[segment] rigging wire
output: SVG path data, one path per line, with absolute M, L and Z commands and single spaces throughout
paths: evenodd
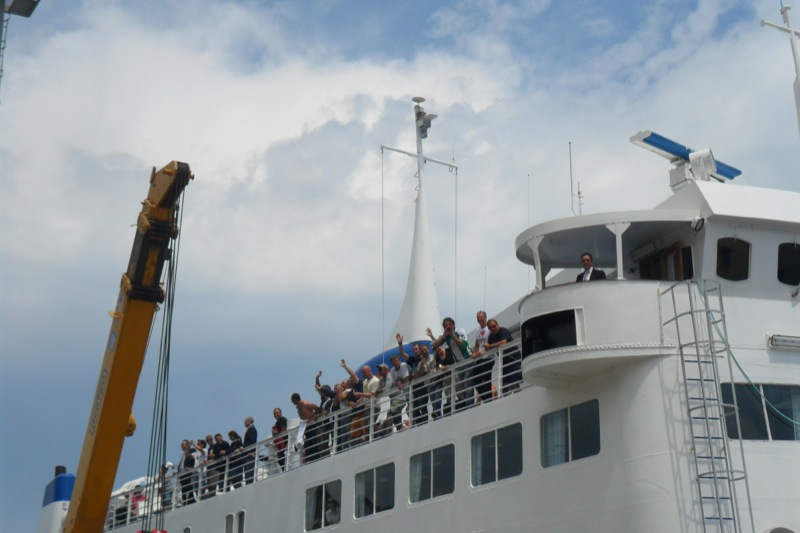
M 156 505 L 171 504 L 165 497 L 169 494 L 174 494 L 174 483 L 178 477 L 169 478 L 168 471 L 161 475 L 162 466 L 166 465 L 168 409 L 172 322 L 174 307 L 174 301 L 180 252 L 180 231 L 172 242 L 168 260 L 165 290 L 164 312 L 162 316 L 162 323 L 151 434 L 147 470 L 147 474 L 151 481 L 147 487 L 146 502 L 150 512 L 146 512 L 143 530 L 163 529 L 163 512 L 155 513 Z M 184 194 L 179 197 L 177 209 L 179 220 L 176 227 L 182 227 Z
M 458 307 L 457 302 L 458 288 L 457 290 L 458 282 L 457 270 L 458 260 L 457 261 L 458 253 L 458 167 L 448 167 L 451 172 L 454 172 L 455 177 L 454 198 L 455 207 L 454 212 L 454 304 L 453 317 L 458 318 Z M 454 164 L 454 152 L 451 159 Z
M 385 209 L 384 204 L 385 197 L 384 192 L 384 181 L 385 177 L 384 168 L 384 149 L 381 145 L 381 335 L 379 348 L 382 355 L 382 363 L 385 363 L 385 339 L 387 338 L 385 334 L 385 222 L 384 213 Z

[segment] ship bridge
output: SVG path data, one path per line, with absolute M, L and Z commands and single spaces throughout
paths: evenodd
M 690 228 L 701 220 L 698 209 L 676 209 L 629 211 L 589 215 L 552 221 L 533 226 L 519 235 L 516 240 L 516 255 L 522 262 L 535 266 L 538 288 L 545 288 L 546 276 L 555 268 L 575 268 L 581 253 L 587 252 L 592 253 L 596 267 L 616 270 L 618 279 L 625 278 L 624 273 L 630 268 L 629 263 L 656 251 L 657 244 L 665 236 L 674 235 Z
M 516 256 L 536 269 L 536 290 L 518 304 L 523 357 L 534 356 L 523 363 L 523 374 L 527 382 L 547 386 L 580 380 L 623 363 L 674 353 L 678 341 L 663 329 L 664 302 L 659 294 L 674 283 L 689 280 L 696 282 L 710 281 L 721 286 L 730 304 L 745 305 L 754 313 L 774 317 L 767 332 L 759 322 L 745 321 L 735 324 L 731 334 L 737 346 L 761 347 L 771 334 L 796 335 L 796 307 L 800 300 L 800 218 L 798 193 L 711 182 L 690 181 L 675 189 L 673 195 L 652 210 L 612 212 L 560 219 L 532 226 L 516 238 Z M 591 252 L 595 268 L 606 270 L 606 281 L 573 285 L 582 253 Z M 556 269 L 567 271 L 547 278 Z

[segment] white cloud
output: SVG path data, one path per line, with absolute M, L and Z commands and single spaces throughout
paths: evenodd
M 661 1 L 650 19 L 608 8 L 594 23 L 594 47 L 575 50 L 571 40 L 541 24 L 529 42 L 521 28 L 539 22 L 558 6 L 547 2 L 450 4 L 438 12 L 414 16 L 430 37 L 404 56 L 371 50 L 356 56 L 329 32 L 308 40 L 303 24 L 333 28 L 359 24 L 332 4 L 303 20 L 289 3 L 272 8 L 230 2 L 133 4 L 82 2 L 60 28 L 55 3 L 43 3 L 28 22 L 36 39 L 24 36 L 22 22 L 13 19 L 6 56 L 0 136 L 0 183 L 2 194 L 0 261 L 4 274 L 3 346 L 18 355 L 2 361 L 4 418 L 19 394 L 34 404 L 42 399 L 36 385 L 49 368 L 78 374 L 70 384 L 47 378 L 52 395 L 70 397 L 63 402 L 13 414 L 12 430 L 31 435 L 30 425 L 65 429 L 58 457 L 30 442 L 10 453 L 76 465 L 88 399 L 69 388 L 92 389 L 109 322 L 103 312 L 113 306 L 150 167 L 178 159 L 190 163 L 198 179 L 186 191 L 174 350 L 176 359 L 175 402 L 181 406 L 200 389 L 208 419 L 177 422 L 169 435 L 222 430 L 256 405 L 255 419 L 266 419 L 271 404 L 284 405 L 289 392 L 310 390 L 312 368 L 337 376 L 336 357 L 346 353 L 354 361 L 378 351 L 396 315 L 405 282 L 414 206 L 414 162 L 401 154 L 379 152 L 380 144 L 414 152 L 411 96 L 425 96 L 425 110 L 438 115 L 424 148 L 429 156 L 458 162 L 458 227 L 454 222 L 456 174 L 430 164 L 425 170 L 441 311 L 470 324 L 478 307 L 494 313 L 529 290 L 529 270 L 514 259 L 513 240 L 528 224 L 570 215 L 568 143 L 573 142 L 573 168 L 585 197 L 584 213 L 654 205 L 668 195 L 666 161 L 628 145 L 628 137 L 640 129 L 653 129 L 699 149 L 710 145 L 721 160 L 745 170 L 744 183 L 793 189 L 800 165 L 791 89 L 791 56 L 785 38 L 759 27 L 755 17 L 720 28 L 732 5 L 739 13 L 763 8 L 759 4 L 700 2 L 683 20 L 659 19 L 674 3 Z M 14 498 L 1 504 L 14 529 L 27 530 L 51 466 L 44 463 Z M 121 476 L 138 474 L 143 467 L 138 457 L 124 459 Z M 231 364 L 247 367 L 247 376 L 236 381 L 223 372 Z M 384 261 L 381 257 L 381 176 L 383 180 Z M 553 57 L 582 57 L 579 63 L 549 61 Z M 556 40 L 564 45 L 556 50 L 535 48 Z M 146 437 L 138 437 L 132 448 L 146 449 Z M 19 475 L 6 463 L 2 474 Z M 139 410 L 148 413 L 142 391 Z M 381 308 L 383 279 L 387 308 Z

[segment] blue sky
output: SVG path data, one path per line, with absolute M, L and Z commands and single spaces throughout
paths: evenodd
M 627 142 L 638 130 L 651 129 L 695 148 L 711 147 L 718 158 L 745 171 L 737 181 L 749 185 L 797 190 L 800 154 L 791 85 L 794 75 L 789 45 L 783 34 L 758 26 L 761 18 L 780 23 L 779 1 L 720 0 L 633 2 L 468 1 L 379 3 L 367 2 L 70 1 L 43 0 L 31 19 L 11 19 L 0 97 L 0 299 L 0 422 L 9 431 L 0 478 L 13 487 L 0 502 L 0 514 L 7 530 L 34 530 L 43 490 L 57 463 L 76 468 L 121 272 L 126 268 L 139 202 L 145 195 L 150 168 L 176 159 L 190 163 L 197 179 L 187 188 L 174 325 L 168 457 L 177 458 L 180 439 L 241 428 L 244 416 L 253 415 L 261 435 L 267 435 L 275 405 L 288 410 L 291 392 L 312 396 L 314 372 L 321 368 L 325 382 L 341 378 L 340 356 L 356 364 L 381 350 L 401 304 L 407 271 L 414 197 L 413 160 L 396 154 L 381 155 L 380 144 L 414 150 L 411 97 L 426 96 L 425 110 L 438 115 L 425 146 L 428 156 L 458 162 L 456 219 L 456 175 L 432 166 L 426 172 L 440 310 L 471 330 L 477 308 L 496 313 L 529 290 L 529 271 L 514 258 L 514 238 L 530 224 L 570 215 L 568 143 L 573 142 L 573 168 L 585 197 L 583 213 L 650 207 L 669 196 L 666 162 Z M 150 350 L 135 403 L 140 429 L 125 445 L 117 485 L 145 473 L 156 353 Z M 381 176 L 384 188 L 385 252 L 381 260 Z

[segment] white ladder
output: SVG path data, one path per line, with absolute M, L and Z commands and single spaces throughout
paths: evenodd
M 726 357 L 732 375 L 721 289 L 718 283 L 709 281 L 687 281 L 674 284 L 660 293 L 662 312 L 662 336 L 673 331 L 677 338 L 684 385 L 685 399 L 691 439 L 690 451 L 693 459 L 699 509 L 702 519 L 702 531 L 743 532 L 743 516 L 737 497 L 737 482 L 743 482 L 747 501 L 745 508 L 753 532 L 754 528 L 742 443 L 739 438 L 740 467 L 734 469 L 729 440 L 726 434 L 726 416 L 730 425 L 735 422 L 736 436 L 741 434 L 736 398 L 733 393 L 733 404 L 723 403 L 718 366 L 718 361 Z

